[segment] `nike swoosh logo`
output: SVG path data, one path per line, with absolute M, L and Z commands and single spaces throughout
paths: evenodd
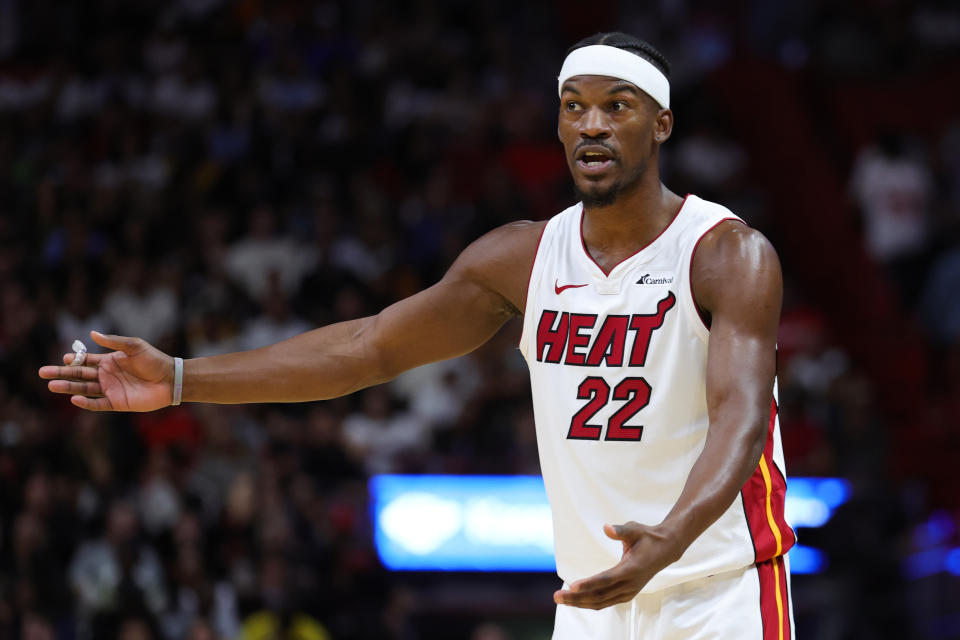
M 567 289 L 574 288 L 578 288 L 587 286 L 587 284 L 572 284 L 560 286 L 558 284 L 558 280 L 555 280 L 555 293 L 558 295 Z

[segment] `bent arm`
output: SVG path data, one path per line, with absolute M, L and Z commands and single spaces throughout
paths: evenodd
M 465 354 L 487 341 L 524 304 L 526 279 L 535 254 L 541 223 L 514 223 L 494 230 L 467 247 L 440 282 L 385 309 L 377 315 L 323 327 L 261 349 L 188 360 L 184 362 L 183 401 L 217 403 L 290 402 L 329 399 L 392 379 L 403 371 L 424 364 Z
M 776 340 L 782 297 L 782 281 L 779 262 L 773 247 L 761 234 L 737 222 L 726 222 L 705 237 L 694 259 L 692 273 L 695 301 L 711 316 L 706 380 L 709 426 L 704 448 L 691 471 L 679 498 L 660 526 L 677 545 L 677 559 L 701 533 L 721 516 L 731 504 L 758 464 L 766 442 L 776 365 Z

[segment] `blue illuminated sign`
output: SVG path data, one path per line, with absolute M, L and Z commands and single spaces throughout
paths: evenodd
M 786 520 L 796 527 L 805 527 L 814 528 L 823 526 L 832 516 L 835 509 L 848 500 L 851 492 L 849 481 L 837 478 L 825 478 L 797 477 L 788 479 L 785 507 Z
M 395 570 L 485 571 L 555 571 L 552 520 L 542 479 L 538 476 L 497 476 L 379 475 L 370 480 L 375 520 L 375 543 L 382 562 L 387 568 Z
M 827 566 L 828 562 L 825 553 L 818 549 L 800 544 L 795 544 L 789 552 L 790 566 L 790 570 L 792 574 L 814 574 L 822 572 Z
M 386 567 L 393 570 L 438 571 L 555 571 L 552 522 L 542 478 L 538 476 L 379 475 L 371 478 L 370 487 L 375 525 L 374 540 L 381 560 Z M 785 507 L 788 521 L 798 527 L 820 527 L 828 521 L 837 507 L 849 498 L 851 488 L 845 480 L 833 478 L 790 478 Z M 798 545 L 790 552 L 792 573 L 818 573 L 827 566 L 826 556 L 820 550 Z

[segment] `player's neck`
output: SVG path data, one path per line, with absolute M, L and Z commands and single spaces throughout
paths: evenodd
M 606 270 L 649 244 L 672 222 L 683 202 L 682 198 L 661 185 L 658 174 L 653 182 L 644 180 L 628 193 L 623 193 L 616 202 L 606 207 L 586 209 L 582 225 L 583 240 L 587 249 L 596 262 Z

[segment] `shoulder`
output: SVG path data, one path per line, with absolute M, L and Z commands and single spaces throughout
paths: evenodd
M 708 267 L 718 262 L 729 268 L 757 266 L 771 260 L 779 263 L 776 251 L 768 239 L 760 232 L 750 227 L 738 219 L 726 219 L 719 222 L 700 238 L 694 258 L 694 264 L 698 263 L 703 267 Z
M 522 220 L 503 225 L 488 232 L 473 242 L 464 250 L 463 254 L 481 260 L 487 257 L 505 257 L 516 251 L 531 251 L 535 252 L 542 232 L 548 221 L 536 221 Z
M 729 305 L 761 304 L 766 305 L 763 301 L 776 299 L 778 308 L 782 290 L 782 279 L 779 259 L 773 245 L 762 233 L 735 219 L 722 221 L 701 237 L 695 250 L 691 263 L 691 282 L 695 301 L 702 310 L 710 313 Z
M 468 280 L 492 291 L 504 298 L 515 312 L 522 313 L 525 303 L 527 282 L 543 231 L 548 221 L 532 221 L 524 220 L 506 224 L 490 231 L 471 243 L 460 255 L 447 273 L 446 279 Z
M 524 264 L 531 264 L 536 253 L 540 238 L 547 221 L 524 221 L 511 222 L 492 230 L 470 244 L 460 255 L 451 269 L 461 273 L 482 277 L 487 276 L 506 267 L 514 267 Z

